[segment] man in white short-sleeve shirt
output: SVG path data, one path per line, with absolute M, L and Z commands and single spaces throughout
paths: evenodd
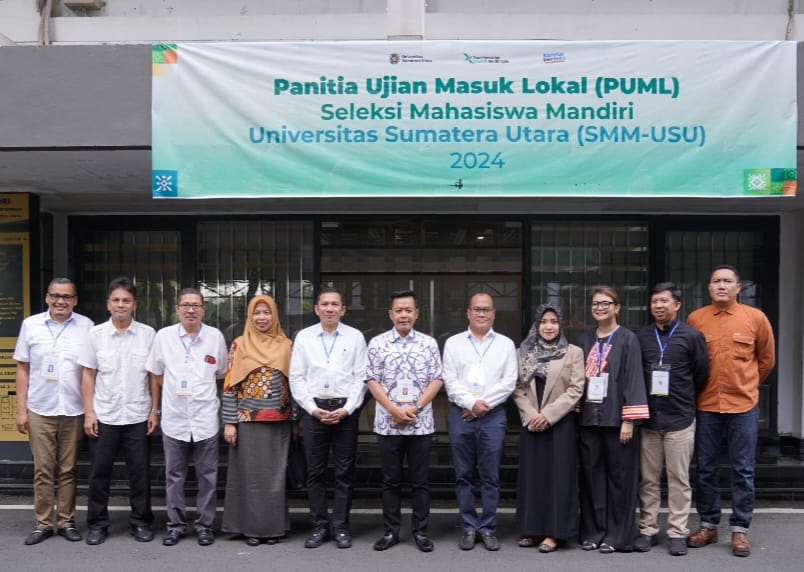
M 163 328 L 156 334 L 147 363 L 147 369 L 156 376 L 157 381 L 162 388 L 162 428 L 166 470 L 167 535 L 163 539 L 163 546 L 175 546 L 188 530 L 184 486 L 191 455 L 195 466 L 199 489 L 197 499 L 197 518 L 193 524 L 199 545 L 208 546 L 214 542 L 213 526 L 216 508 L 216 491 L 218 456 L 219 413 L 218 380 L 225 376 L 228 354 L 223 334 L 217 329 L 202 322 L 204 314 L 204 300 L 199 290 L 187 287 L 179 293 L 176 309 L 181 323 Z
M 17 407 L 16 425 L 19 432 L 28 435 L 34 462 L 34 516 L 37 524 L 25 541 L 25 545 L 36 545 L 54 534 L 53 525 L 57 525 L 57 533 L 70 541 L 80 541 L 82 537 L 75 527 L 76 458 L 83 425 L 83 402 L 81 394 L 81 369 L 77 363 L 79 348 L 86 343 L 88 330 L 94 325 L 90 319 L 73 311 L 78 299 L 74 283 L 67 278 L 55 278 L 48 286 L 45 299 L 49 310 L 29 317 L 23 321 L 15 348 Z M 54 487 L 58 477 L 57 516 L 54 512 Z
M 83 368 L 84 430 L 89 439 L 91 463 L 89 479 L 87 516 L 88 532 L 86 542 L 90 545 L 101 545 L 106 539 L 110 522 L 108 508 L 112 472 L 116 455 L 121 452 L 128 470 L 131 513 L 129 520 L 130 532 L 139 543 L 153 540 L 151 525 L 153 518 L 150 493 L 150 450 L 149 437 L 159 425 L 159 387 L 154 376 L 147 371 L 146 363 L 155 334 L 154 328 L 132 319 L 137 307 L 136 288 L 128 277 L 120 277 L 111 281 L 108 289 L 107 308 L 111 316 L 109 320 L 90 329 L 88 343 L 80 350 L 79 363 Z

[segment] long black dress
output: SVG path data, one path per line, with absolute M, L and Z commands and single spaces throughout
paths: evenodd
M 577 472 L 576 413 L 569 413 L 554 425 L 542 432 L 533 432 L 524 427 L 520 434 L 518 486 L 517 491 L 517 526 L 523 536 L 541 537 L 548 536 L 558 539 L 576 538 L 578 533 L 578 491 Z M 537 402 L 542 401 L 546 380 L 536 377 Z

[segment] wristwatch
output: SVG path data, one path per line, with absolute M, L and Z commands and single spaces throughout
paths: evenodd
M 156 414 L 157 416 L 161 416 L 161 410 L 156 408 L 152 408 L 150 411 L 151 414 Z
M 413 403 L 416 409 L 417 414 L 421 413 L 423 409 L 423 408 L 419 403 L 418 401 Z

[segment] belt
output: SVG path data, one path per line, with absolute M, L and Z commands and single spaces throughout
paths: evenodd
M 315 403 L 318 408 L 328 411 L 333 411 L 339 409 L 343 407 L 347 401 L 347 398 L 343 397 L 327 398 L 323 398 L 315 397 L 314 400 Z

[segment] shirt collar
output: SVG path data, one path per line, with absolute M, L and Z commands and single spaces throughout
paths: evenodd
M 48 321 L 56 324 L 60 324 L 65 325 L 73 321 L 74 317 L 74 313 L 71 312 L 70 316 L 63 322 L 58 322 L 52 318 L 49 308 L 46 312 L 45 321 L 48 322 Z
M 137 321 L 132 319 L 132 320 L 125 332 L 121 333 L 116 327 L 111 317 L 107 320 L 110 326 L 113 331 L 113 335 L 117 335 L 128 334 L 136 335 L 138 330 Z
M 486 340 L 492 339 L 496 336 L 496 332 L 491 328 L 486 335 L 479 341 L 482 345 Z M 472 340 L 476 340 L 472 333 L 470 328 L 467 328 L 466 334 L 468 339 Z
M 342 323 L 338 322 L 337 326 L 334 333 L 336 333 L 339 335 L 344 335 L 342 329 Z M 332 335 L 325 332 L 325 331 L 321 325 L 320 321 L 317 325 L 318 327 L 318 335 L 324 334 L 327 335 Z
M 201 334 L 204 324 L 203 322 L 199 324 L 199 328 L 194 334 L 190 334 L 186 331 L 181 323 L 177 324 L 179 328 L 179 337 L 191 337 L 200 335 Z
M 680 321 L 677 315 L 676 318 L 671 322 L 667 324 L 663 327 L 659 327 L 654 321 L 654 325 L 660 334 L 666 334 L 670 332 Z
M 396 342 L 400 340 L 405 340 L 416 341 L 416 330 L 412 329 L 408 336 L 404 337 L 399 334 L 395 327 L 391 329 L 392 342 Z
M 731 304 L 725 308 L 721 308 L 713 304 L 712 305 L 714 311 L 714 315 L 717 315 L 723 312 L 730 314 L 734 314 L 735 310 L 739 303 L 735 301 L 735 302 Z

